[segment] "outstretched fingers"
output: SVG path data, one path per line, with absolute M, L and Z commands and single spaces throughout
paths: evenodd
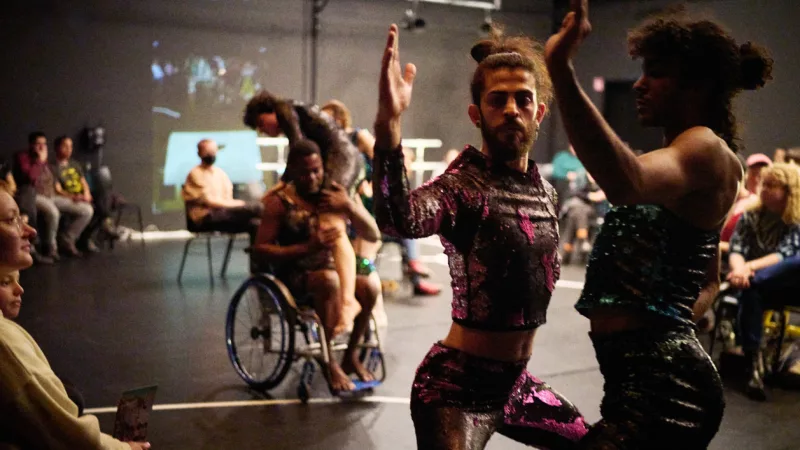
M 578 23 L 582 20 L 587 19 L 588 21 L 588 13 L 589 15 L 588 6 L 588 0 L 570 0 L 570 8 L 575 14 L 575 19 Z

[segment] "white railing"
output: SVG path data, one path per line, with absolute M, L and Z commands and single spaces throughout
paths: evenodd
M 441 148 L 443 144 L 441 140 L 437 139 L 420 139 L 411 138 L 402 140 L 402 146 L 414 149 L 415 160 L 412 164 L 411 169 L 414 173 L 414 186 L 418 186 L 422 184 L 424 180 L 424 172 L 429 170 L 434 171 L 443 171 L 446 167 L 444 162 L 436 161 L 425 161 L 425 150 L 432 148 Z M 288 139 L 284 137 L 258 137 L 257 144 L 261 147 L 277 147 L 277 157 L 275 162 L 264 162 L 257 165 L 258 169 L 265 172 L 274 172 L 281 174 L 285 171 L 286 151 L 288 147 Z

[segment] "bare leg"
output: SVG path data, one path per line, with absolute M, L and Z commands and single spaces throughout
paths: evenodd
M 326 228 L 333 227 L 340 230 L 340 236 L 333 248 L 332 252 L 336 270 L 339 280 L 339 294 L 343 300 L 341 305 L 353 305 L 358 304 L 355 296 L 356 262 L 355 253 L 346 233 L 346 226 L 344 218 L 338 215 L 332 214 L 320 214 L 320 228 Z
M 353 242 L 353 246 L 357 255 L 361 257 L 367 258 L 371 261 L 375 261 L 378 253 L 382 245 L 382 241 L 373 242 L 369 242 L 357 237 Z M 388 326 L 388 320 L 384 304 L 383 289 L 381 288 L 378 293 L 378 296 L 371 314 L 375 317 L 378 327 L 384 327 Z
M 308 289 L 313 298 L 315 311 L 320 318 L 327 339 L 331 340 L 334 335 L 334 330 L 339 321 L 341 310 L 341 303 L 339 293 L 340 284 L 336 272 L 329 270 L 322 270 L 308 273 Z M 328 349 L 329 371 L 329 378 L 332 389 L 336 391 L 354 390 L 355 386 L 335 359 L 329 345 Z
M 355 372 L 362 381 L 369 381 L 374 380 L 374 375 L 362 365 L 357 353 L 358 345 L 368 329 L 372 311 L 374 307 L 381 290 L 380 280 L 377 273 L 373 272 L 368 276 L 358 276 L 356 280 L 357 298 L 361 306 L 361 311 L 355 319 L 353 329 L 348 343 L 348 347 L 343 356 L 342 368 L 347 373 Z

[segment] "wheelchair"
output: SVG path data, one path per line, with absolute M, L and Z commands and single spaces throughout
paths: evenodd
M 239 376 L 252 388 L 259 391 L 267 391 L 279 385 L 285 378 L 293 363 L 304 360 L 297 395 L 304 404 L 310 399 L 311 385 L 318 364 L 324 372 L 329 362 L 328 348 L 337 351 L 346 350 L 347 342 L 331 342 L 326 335 L 319 318 L 311 306 L 310 298 L 306 296 L 296 299 L 284 283 L 270 273 L 260 273 L 251 276 L 240 286 L 231 299 L 226 316 L 226 346 L 231 363 Z M 354 381 L 357 390 L 339 393 L 331 391 L 333 395 L 342 396 L 348 394 L 361 395 L 370 393 L 385 380 L 386 366 L 377 324 L 373 316 L 360 348 L 359 356 L 363 365 L 374 374 L 376 380 L 367 382 Z
M 764 311 L 763 320 L 764 327 L 759 362 L 759 369 L 765 381 L 768 381 L 781 373 L 787 354 L 786 338 L 793 340 L 800 338 L 800 326 L 791 324 L 791 313 L 800 313 L 800 308 L 792 306 L 785 306 L 777 309 L 768 309 Z M 737 297 L 738 290 L 731 288 L 726 281 L 722 285 L 713 305 L 715 323 L 711 333 L 708 353 L 713 359 L 716 341 L 722 344 L 721 354 L 736 346 L 737 315 L 738 317 L 739 303 Z

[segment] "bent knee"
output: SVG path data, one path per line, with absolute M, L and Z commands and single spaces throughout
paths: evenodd
M 340 288 L 340 282 L 339 277 L 336 271 L 327 269 L 325 270 L 313 271 L 308 273 L 308 289 L 313 292 L 325 293 L 333 291 L 337 293 Z

